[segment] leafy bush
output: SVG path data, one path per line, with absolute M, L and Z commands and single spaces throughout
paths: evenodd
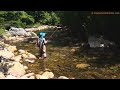
M 23 18 L 20 20 L 24 23 L 26 23 L 26 25 L 30 25 L 34 23 L 34 19 L 30 17 L 28 18 Z
M 0 29 L 0 34 L 1 36 L 4 32 L 5 34 L 5 29 Z
M 18 27 L 25 27 L 26 23 L 24 23 L 19 20 L 17 21 L 9 21 L 8 24 L 9 26 Z
M 54 12 L 49 12 L 45 11 L 47 12 L 43 11 L 42 11 L 40 23 L 42 24 L 51 25 L 56 25 L 60 23 L 60 19 L 56 13 Z

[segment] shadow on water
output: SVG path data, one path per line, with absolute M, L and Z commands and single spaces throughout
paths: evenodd
M 120 63 L 120 54 L 118 54 L 120 51 L 120 50 L 116 51 L 115 51 L 110 48 L 85 48 L 87 49 L 83 48 L 84 49 L 81 48 L 75 52 L 74 55 L 78 55 L 80 57 L 86 57 L 86 62 L 90 64 L 94 67 L 99 67 L 100 68 L 104 67 L 109 66 L 109 67 Z

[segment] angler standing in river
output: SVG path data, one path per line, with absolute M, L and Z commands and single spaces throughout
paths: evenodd
M 40 32 L 37 40 L 37 44 L 39 48 L 39 59 L 43 59 L 45 61 L 47 56 L 46 53 L 46 45 L 48 41 L 48 40 L 45 39 L 45 34 L 47 33 Z

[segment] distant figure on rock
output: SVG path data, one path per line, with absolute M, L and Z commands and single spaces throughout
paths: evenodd
M 39 48 L 39 58 L 42 58 L 43 55 L 43 59 L 46 60 L 46 55 L 47 57 L 46 52 L 46 43 L 48 42 L 45 38 L 45 34 L 47 33 L 40 32 L 37 40 L 37 44 Z

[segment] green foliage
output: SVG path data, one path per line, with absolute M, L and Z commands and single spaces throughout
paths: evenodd
M 51 11 L 52 12 L 42 11 L 41 16 L 40 22 L 41 24 L 54 25 L 58 25 L 60 22 L 60 18 L 55 12 Z
M 26 25 L 29 25 L 34 23 L 34 18 L 30 15 L 26 14 L 28 13 L 24 11 L 21 11 L 20 20 L 24 23 L 26 23 Z
M 5 29 L 0 29 L 0 35 L 4 33 L 5 33 Z
M 5 19 L 1 17 L 0 19 L 0 23 L 4 23 L 4 21 Z
M 38 23 L 33 24 L 33 27 L 39 27 L 41 24 L 37 22 Z
M 60 23 L 60 19 L 57 13 L 52 11 L 0 11 L 0 26 L 6 27 L 6 25 L 7 23 L 7 27 L 13 25 L 11 26 L 20 27 L 32 26 L 36 24 L 37 25 L 43 24 L 47 25 L 45 24 L 50 25 L 56 25 Z
M 42 16 L 42 20 L 40 20 L 40 23 L 45 24 L 50 24 L 51 20 L 51 18 L 50 13 L 46 12 L 43 11 L 41 15 Z
M 40 23 L 38 22 L 42 19 L 41 18 L 42 11 L 26 11 L 27 13 L 33 17 L 35 21 L 33 22 L 38 23 Z
M 51 12 L 52 21 L 51 19 L 51 21 L 52 25 L 56 25 L 60 24 L 60 18 L 55 12 Z

